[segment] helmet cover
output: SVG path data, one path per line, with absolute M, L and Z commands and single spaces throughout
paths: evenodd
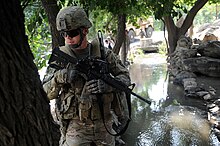
M 59 31 L 69 31 L 75 29 L 77 29 L 81 27 L 89 28 L 93 25 L 92 24 L 88 18 L 86 12 L 81 8 L 77 6 L 71 6 L 61 9 L 57 15 L 56 22 L 58 32 Z

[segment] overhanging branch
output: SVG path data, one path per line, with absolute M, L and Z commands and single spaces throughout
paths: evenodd
M 185 32 L 183 34 L 187 31 L 192 24 L 194 19 L 194 18 L 198 12 L 208 1 L 209 0 L 197 0 L 192 8 L 191 8 L 186 17 L 180 30 L 181 32 Z

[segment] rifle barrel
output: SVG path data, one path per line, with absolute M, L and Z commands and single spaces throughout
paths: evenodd
M 131 91 L 131 94 L 135 96 L 145 102 L 149 104 L 150 106 L 151 102 L 151 101 L 142 97 L 139 95 Z

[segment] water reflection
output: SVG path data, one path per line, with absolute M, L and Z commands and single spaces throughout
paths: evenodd
M 144 97 L 148 97 L 153 100 L 151 106 L 151 110 L 156 111 L 158 111 L 162 105 L 163 101 L 166 100 L 167 96 L 167 92 L 168 80 L 166 79 L 167 75 L 167 66 L 165 58 L 163 58 L 163 62 L 160 58 L 160 56 L 151 55 L 149 58 L 141 58 L 147 63 L 142 62 L 140 63 L 136 63 L 131 66 L 130 69 L 131 78 L 132 82 L 136 83 L 136 86 L 133 91 L 139 94 Z M 139 103 L 144 105 L 146 104 L 144 103 Z
M 181 87 L 171 84 L 167 78 L 167 68 L 166 61 L 161 61 L 161 58 L 156 57 L 156 59 L 154 54 L 154 57 L 150 56 L 149 58 L 140 59 L 139 63 L 135 63 L 130 66 L 131 80 L 136 83 L 136 87 L 134 88 L 134 92 L 144 97 L 148 97 L 153 100 L 153 101 L 150 107 L 147 104 L 135 97 L 132 97 L 132 120 L 127 131 L 123 136 L 123 138 L 126 142 L 128 146 L 204 146 L 216 146 L 219 144 L 217 138 L 212 134 L 210 134 L 210 127 L 208 123 L 204 117 L 205 112 L 198 108 L 193 105 L 197 105 L 197 100 L 183 98 L 183 93 Z

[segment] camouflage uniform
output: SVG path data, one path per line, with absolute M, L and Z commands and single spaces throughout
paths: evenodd
M 98 146 L 115 146 L 115 138 L 107 132 L 105 127 L 103 121 L 97 100 L 96 94 L 91 94 L 87 92 L 85 87 L 87 82 L 87 77 L 83 74 L 77 71 L 75 67 L 76 64 L 68 64 L 66 68 L 62 70 L 57 70 L 50 67 L 47 68 L 47 71 L 43 81 L 43 85 L 44 89 L 47 94 L 49 99 L 56 99 L 56 112 L 59 122 L 61 126 L 61 132 L 62 136 L 60 140 L 60 146 L 90 146 L 91 143 L 94 143 Z M 115 54 L 110 50 L 106 48 L 105 52 L 105 56 L 106 60 L 109 64 L 108 66 L 110 74 L 119 80 L 129 85 L 130 81 L 129 73 L 125 66 L 121 62 Z M 114 89 L 110 92 L 103 93 L 101 97 L 103 101 L 104 119 L 106 126 L 110 132 L 114 133 L 114 130 L 112 129 L 113 119 L 113 112 L 120 114 L 120 107 L 113 107 L 113 101 L 115 101 L 116 95 L 122 93 Z M 65 52 L 74 58 L 81 59 L 90 56 L 96 56 L 100 57 L 100 51 L 98 43 L 94 41 L 88 44 L 87 48 L 79 53 L 74 52 L 71 47 L 67 45 L 60 47 L 61 51 Z M 83 12 L 81 8 L 75 7 L 70 8 L 70 10 L 77 13 L 77 17 L 81 16 L 80 18 L 85 17 L 85 23 L 81 22 L 75 24 L 80 26 L 91 27 L 91 23 L 87 19 L 83 13 L 82 17 L 78 11 Z M 64 70 L 67 72 L 65 78 L 64 84 L 58 85 L 55 80 L 55 74 Z M 58 21 L 57 24 L 59 31 L 59 25 L 63 25 L 62 22 Z M 67 23 L 65 25 L 66 28 L 70 28 L 72 26 Z M 64 9 L 64 13 L 68 12 L 68 9 Z M 58 17 L 63 14 L 62 13 L 58 13 Z

